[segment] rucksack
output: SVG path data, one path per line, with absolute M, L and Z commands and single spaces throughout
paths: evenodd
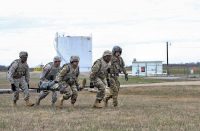
M 63 66 L 68 66 L 67 74 L 68 73 L 70 72 L 70 67 L 69 63 L 67 63 L 65 64 L 61 67 L 60 71 L 65 67 Z M 79 66 L 78 68 L 78 72 L 81 72 L 79 70 Z M 78 73 L 77 76 L 79 75 Z
M 18 60 L 20 59 L 17 59 L 15 60 L 8 66 L 7 71 L 8 73 L 10 68 L 16 61 L 19 67 L 19 63 Z
M 99 61 L 100 61 L 100 67 L 98 71 L 98 74 L 101 69 L 102 65 L 101 59 L 97 59 L 94 63 L 92 67 L 92 69 L 94 65 Z

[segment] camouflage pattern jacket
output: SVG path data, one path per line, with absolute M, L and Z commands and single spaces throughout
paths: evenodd
M 27 83 L 29 83 L 30 78 L 29 67 L 27 63 L 28 62 L 23 63 L 22 64 L 21 59 L 16 59 L 18 60 L 13 61 L 9 68 L 8 73 L 8 79 L 12 85 L 14 83 L 14 79 L 18 79 L 24 76 Z
M 56 76 L 60 69 L 60 65 L 59 67 L 55 67 L 53 63 L 54 62 L 51 62 L 49 63 L 43 67 L 43 71 L 40 76 L 40 80 L 43 81 L 51 81 L 49 80 L 53 81 L 56 77 Z
M 95 81 L 96 78 L 100 78 L 101 80 L 105 80 L 103 79 L 108 78 L 109 74 L 108 76 L 108 70 L 110 67 L 110 63 L 106 63 L 103 58 L 96 60 L 93 65 L 91 71 L 90 77 L 90 81 Z
M 123 57 L 119 57 L 119 58 L 113 55 L 111 59 L 111 62 L 110 73 L 115 76 L 119 76 L 119 73 L 124 72 L 122 73 L 127 74 L 125 67 L 125 64 L 122 58 Z
M 70 85 L 70 86 L 76 84 L 77 86 L 78 82 L 78 77 L 80 73 L 79 69 L 79 65 L 76 69 L 73 68 L 71 64 L 65 64 L 60 71 L 56 77 L 56 81 L 60 82 L 58 83 L 63 82 L 65 82 Z

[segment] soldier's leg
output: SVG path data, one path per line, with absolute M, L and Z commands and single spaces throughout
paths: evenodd
M 76 86 L 74 85 L 71 86 L 72 93 L 71 100 L 71 104 L 74 105 L 76 101 L 78 96 L 78 92 Z
M 101 82 L 103 81 L 98 81 L 97 86 L 98 89 L 96 97 L 97 100 L 102 101 L 105 96 L 105 85 L 106 87 L 105 83 Z
M 64 100 L 68 100 L 72 95 L 72 92 L 70 86 L 68 86 L 65 93 L 64 92 L 63 98 Z
M 23 76 L 20 80 L 20 84 L 24 94 L 24 99 L 26 102 L 26 106 L 33 106 L 34 104 L 29 102 L 29 96 L 30 98 L 28 86 L 27 82 L 26 82 L 24 77 Z
M 63 88 L 65 87 L 65 91 L 64 92 L 60 92 L 63 94 L 60 99 L 59 102 L 60 100 L 59 107 L 60 109 L 61 107 L 62 109 L 64 100 L 68 100 L 71 96 L 72 95 L 71 91 L 71 87 L 70 89 L 69 85 L 63 85 L 62 89 Z
M 48 90 L 44 90 L 40 92 L 39 96 L 36 101 L 36 105 L 39 105 L 41 100 L 45 98 L 49 93 L 49 91 Z
M 115 85 L 113 89 L 113 106 L 116 106 L 114 107 L 118 106 L 118 94 L 120 86 L 120 83 L 118 79 L 116 77 L 115 81 Z
M 52 104 L 53 106 L 57 100 L 57 92 L 56 91 L 52 91 L 52 102 L 51 100 Z
M 15 80 L 15 83 L 14 83 L 16 87 L 16 91 L 13 92 L 13 99 L 12 97 L 13 101 L 13 105 L 16 106 L 17 100 L 19 100 L 19 90 L 20 92 L 19 85 L 19 81 L 17 80 Z
M 109 89 L 110 93 L 105 95 L 104 102 L 106 108 L 108 105 L 108 100 L 111 98 L 113 98 L 113 94 L 116 86 L 115 81 L 113 78 L 110 78 L 110 85 Z
M 95 102 L 93 107 L 100 108 L 104 107 L 103 106 L 102 107 L 101 102 L 105 96 L 105 89 L 106 85 L 102 80 L 98 79 L 97 80 L 95 84 L 95 85 L 98 89 Z

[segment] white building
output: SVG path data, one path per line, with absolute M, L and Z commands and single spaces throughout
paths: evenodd
M 60 56 L 62 59 L 62 66 L 64 63 L 68 63 L 70 62 L 70 58 L 72 55 L 76 55 L 80 57 L 80 63 L 79 61 L 80 71 L 83 72 L 89 72 L 91 68 L 92 64 L 92 39 L 91 37 L 83 36 L 60 36 L 57 34 L 55 41 L 56 41 L 55 46 L 56 51 L 58 56 Z
M 162 61 L 133 61 L 132 64 L 132 75 L 135 76 L 153 76 L 162 75 L 163 71 L 163 68 Z

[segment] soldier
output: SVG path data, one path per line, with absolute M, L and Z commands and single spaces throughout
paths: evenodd
M 61 58 L 59 56 L 55 56 L 53 60 L 54 61 L 47 64 L 43 67 L 43 71 L 40 77 L 40 81 L 39 85 L 41 85 L 43 83 L 47 82 L 54 81 L 59 70 L 60 70 L 60 66 Z M 39 105 L 41 100 L 45 98 L 49 93 L 49 90 L 42 90 L 40 94 L 36 101 L 36 105 Z M 56 101 L 57 101 L 57 95 L 56 91 L 52 91 L 52 106 L 54 106 Z
M 32 106 L 35 104 L 29 103 L 29 79 L 30 81 L 29 67 L 27 63 L 28 53 L 24 51 L 23 51 L 19 53 L 19 55 L 20 59 L 18 59 L 14 60 L 8 68 L 8 80 L 9 80 L 11 84 L 11 88 L 14 93 L 13 94 L 13 104 L 15 107 L 18 99 L 19 101 L 19 93 L 20 87 L 23 91 L 24 95 L 24 99 L 26 102 L 26 106 Z
M 125 80 L 128 81 L 128 75 L 124 66 L 125 66 L 124 62 L 121 56 L 122 52 L 122 51 L 121 47 L 117 46 L 114 46 L 112 50 L 112 54 L 111 63 L 110 72 L 111 76 L 110 77 L 110 94 L 108 94 L 104 99 L 105 104 L 106 108 L 108 105 L 108 101 L 111 97 L 113 100 L 113 106 L 116 107 L 118 106 L 118 102 L 117 97 L 118 99 L 118 94 L 120 86 L 120 83 L 118 79 L 119 75 L 119 73 L 123 72 L 125 75 Z
M 56 77 L 56 83 L 57 81 L 60 85 L 61 86 L 60 93 L 64 95 L 60 98 L 60 100 L 59 107 L 62 108 L 64 100 L 69 100 L 67 99 L 71 98 L 71 104 L 73 108 L 78 96 L 79 85 L 78 82 L 78 77 L 80 72 L 79 71 L 79 57 L 77 56 L 71 56 L 69 64 L 64 64 L 62 68 Z
M 112 57 L 112 52 L 107 50 L 107 51 L 104 52 L 102 58 L 99 59 L 95 61 L 92 67 L 90 77 L 90 88 L 94 88 L 94 86 L 98 88 L 98 92 L 97 93 L 95 102 L 93 106 L 95 108 L 101 108 L 103 107 L 101 103 L 101 102 L 103 99 L 105 95 L 105 89 L 107 84 L 106 81 L 106 77 L 108 80 L 108 70 L 110 65 L 111 55 Z

